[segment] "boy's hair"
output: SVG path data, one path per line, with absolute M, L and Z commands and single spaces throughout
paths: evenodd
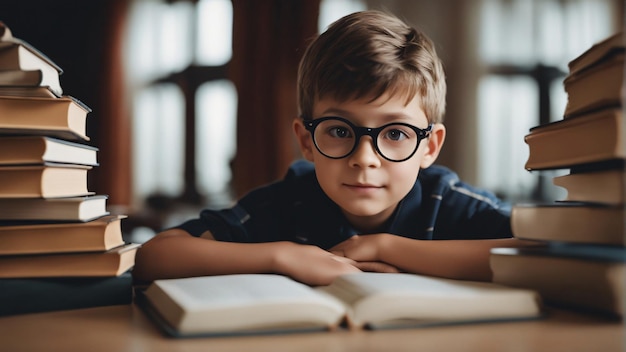
M 442 64 L 436 53 L 433 43 L 427 36 L 406 24 L 395 16 L 376 11 L 363 11 L 348 15 L 336 21 L 323 33 L 312 42 L 305 52 L 298 71 L 298 100 L 301 118 L 312 119 L 313 104 L 316 100 L 330 97 L 339 101 L 364 98 L 375 100 L 387 93 L 391 95 L 400 94 L 406 97 L 407 103 L 418 94 L 421 99 L 420 103 L 430 123 L 442 123 L 445 107 L 446 83 Z

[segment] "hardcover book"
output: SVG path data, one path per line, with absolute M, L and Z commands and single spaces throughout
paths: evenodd
M 0 256 L 0 278 L 35 278 L 58 277 L 109 277 L 118 276 L 131 269 L 134 265 L 135 254 L 139 246 L 138 244 L 126 244 L 103 252 L 90 252 L 34 255 L 22 255 Z
M 594 170 L 582 172 L 570 172 L 569 174 L 558 176 L 553 178 L 553 184 L 566 190 L 568 195 L 561 201 L 595 203 L 611 205 L 624 205 L 626 202 L 626 174 L 623 169 L 607 169 L 605 170 Z
M 44 135 L 73 140 L 90 140 L 86 134 L 86 119 L 91 110 L 81 102 L 72 97 L 66 96 L 55 98 L 34 97 L 0 96 L 0 134 L 27 135 Z
M 0 226 L 0 255 L 33 254 L 82 252 L 105 251 L 124 244 L 121 222 L 126 216 L 120 215 L 111 215 L 87 222 L 63 223 L 44 223 L 7 226 Z
M 94 196 L 59 198 L 0 198 L 0 224 L 18 224 L 22 222 L 28 223 L 33 221 L 84 222 L 92 220 L 109 214 L 106 208 L 107 195 L 92 195 Z
M 624 32 L 618 32 L 601 41 L 597 42 L 584 52 L 568 63 L 570 74 L 576 74 L 586 69 L 593 67 L 609 58 L 615 54 L 624 53 L 626 45 L 624 34 Z
M 44 164 L 46 165 L 24 166 L 0 166 L 0 198 L 44 198 L 84 196 L 94 194 L 88 191 L 87 180 L 87 172 L 91 170 L 91 166 L 60 164 Z
M 612 106 L 617 107 L 622 105 L 623 96 L 625 92 L 624 87 L 624 60 L 625 54 L 622 52 L 613 55 L 605 61 L 589 69 L 574 75 L 569 75 L 564 81 L 564 86 L 568 99 L 564 114 L 565 118 L 570 118 L 604 107 Z
M 98 148 L 83 144 L 71 142 L 50 137 L 42 136 L 3 136 L 0 140 L 0 165 L 23 165 L 52 163 L 75 164 L 93 166 L 98 166 L 97 157 Z
M 600 110 L 584 116 L 561 120 L 547 124 L 533 127 L 525 137 L 525 141 L 529 148 L 529 156 L 525 165 L 526 170 L 534 170 L 568 168 L 581 164 L 613 160 L 626 158 L 626 145 L 624 144 L 623 125 L 624 116 L 620 107 Z
M 514 236 L 521 239 L 529 240 L 566 242 L 625 246 L 626 242 L 624 235 L 625 231 L 626 208 L 622 206 L 611 206 L 595 204 L 577 203 L 551 203 L 547 204 L 517 204 L 512 207 L 511 218 L 511 225 Z

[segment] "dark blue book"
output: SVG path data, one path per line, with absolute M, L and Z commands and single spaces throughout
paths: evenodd
M 0 316 L 85 308 L 104 306 L 130 304 L 133 298 L 132 276 L 130 271 L 119 276 L 99 278 L 34 278 L 0 279 Z

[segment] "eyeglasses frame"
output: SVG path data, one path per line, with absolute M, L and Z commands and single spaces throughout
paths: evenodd
M 315 119 L 306 119 L 303 121 L 305 128 L 311 135 L 311 137 L 316 148 L 321 154 L 330 159 L 342 159 L 347 157 L 355 151 L 360 143 L 361 136 L 370 136 L 376 151 L 380 156 L 386 160 L 393 162 L 402 162 L 411 158 L 416 152 L 422 140 L 428 138 L 433 128 L 434 124 L 430 124 L 425 130 L 407 123 L 399 122 L 392 122 L 376 128 L 357 126 L 348 120 L 344 118 L 336 116 L 328 116 Z M 328 120 L 337 120 L 347 124 L 355 132 L 355 143 L 351 150 L 343 156 L 337 157 L 329 156 L 320 149 L 315 139 L 315 130 L 319 124 Z M 392 125 L 399 125 L 407 127 L 411 129 L 416 133 L 418 140 L 414 149 L 407 158 L 398 160 L 390 159 L 382 153 L 378 145 L 378 137 L 381 131 Z

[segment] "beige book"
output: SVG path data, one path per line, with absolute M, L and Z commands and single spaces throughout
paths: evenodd
M 131 269 L 134 265 L 136 252 L 139 246 L 138 244 L 126 244 L 104 252 L 95 252 L 52 254 L 0 256 L 0 278 L 19 278 L 70 277 L 109 277 L 118 276 Z
M 45 135 L 64 139 L 89 140 L 86 134 L 86 119 L 91 110 L 81 102 L 69 96 L 65 96 L 56 98 L 36 97 L 0 96 L 0 134 L 39 135 Z
M 66 223 L 42 223 L 5 226 L 0 226 L 0 255 L 33 254 L 83 252 L 92 252 L 109 250 L 124 244 L 123 234 L 121 228 L 121 220 L 127 216 L 119 215 L 103 216 L 90 222 Z
M 626 173 L 622 170 L 600 170 L 588 172 L 572 173 L 553 178 L 553 184 L 563 188 L 568 192 L 563 201 L 589 202 L 613 205 L 621 205 L 625 204 L 626 190 Z
M 56 164 L 48 164 L 39 166 L 0 166 L 0 198 L 47 198 L 81 196 L 89 195 L 94 193 L 88 191 L 88 185 L 87 174 L 91 166 Z
M 560 202 L 562 203 L 536 204 L 517 204 L 512 207 L 511 218 L 512 233 L 518 238 L 528 240 L 565 242 L 620 246 L 626 246 L 626 241 L 624 235 L 626 219 L 626 208 L 622 206 L 610 206 L 595 204 Z
M 526 170 L 557 169 L 568 168 L 589 163 L 600 162 L 626 158 L 626 151 L 624 140 L 623 122 L 624 117 L 621 109 L 614 108 L 597 111 L 583 116 L 560 120 L 531 128 L 529 132 L 524 139 L 529 148 L 529 155 L 525 165 Z

